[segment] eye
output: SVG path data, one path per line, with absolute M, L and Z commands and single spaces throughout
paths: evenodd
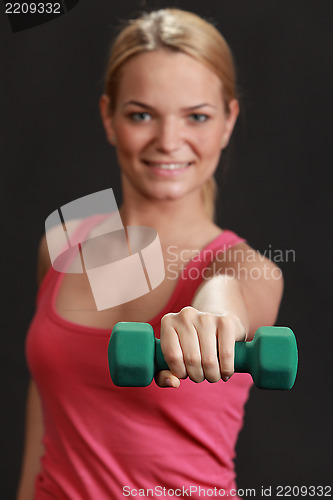
M 209 118 L 209 116 L 205 114 L 201 113 L 194 113 L 190 115 L 192 121 L 202 123 L 208 120 Z
M 130 118 L 134 121 L 137 122 L 148 121 L 151 117 L 149 113 L 145 112 L 135 112 L 130 114 Z

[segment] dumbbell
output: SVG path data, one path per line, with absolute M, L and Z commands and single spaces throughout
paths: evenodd
M 234 372 L 250 373 L 256 386 L 263 389 L 280 389 L 287 390 L 292 388 L 296 377 L 298 360 L 297 346 L 295 336 L 291 329 L 287 327 L 260 327 L 256 332 L 253 340 L 249 342 L 235 342 Z M 150 385 L 156 372 L 169 369 L 163 356 L 160 344 L 160 340 L 155 337 L 152 326 L 148 323 L 126 322 L 117 322 L 112 331 L 108 348 L 108 358 L 110 373 L 113 382 L 116 386 L 127 387 L 144 387 Z

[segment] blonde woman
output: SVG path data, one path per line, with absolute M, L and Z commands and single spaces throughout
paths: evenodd
M 116 149 L 121 175 L 123 200 L 119 211 L 124 225 L 151 226 L 158 232 L 164 257 L 166 274 L 162 284 L 148 294 L 119 306 L 97 312 L 86 274 L 63 274 L 55 271 L 50 264 L 45 238 L 41 241 L 38 268 L 40 286 L 36 312 L 27 336 L 27 358 L 32 377 L 28 397 L 26 442 L 18 500 L 38 499 L 106 500 L 137 496 L 164 498 L 172 496 L 196 498 L 236 494 L 234 462 L 236 440 L 243 423 L 243 410 L 252 382 L 248 374 L 233 374 L 235 341 L 251 340 L 258 326 L 275 324 L 282 293 L 282 277 L 275 265 L 250 248 L 244 240 L 229 229 L 221 229 L 213 222 L 215 194 L 214 175 L 222 150 L 227 146 L 239 112 L 232 54 L 225 40 L 213 25 L 192 13 L 175 9 L 163 9 L 141 15 L 122 28 L 113 44 L 106 73 L 105 92 L 100 101 L 100 108 L 107 139 Z M 171 370 L 160 372 L 149 388 L 119 388 L 112 385 L 107 364 L 107 348 L 111 330 L 117 321 L 141 321 L 150 323 L 161 340 L 162 351 Z

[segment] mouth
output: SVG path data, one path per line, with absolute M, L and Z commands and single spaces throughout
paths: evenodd
M 186 168 L 190 166 L 193 162 L 151 162 L 144 160 L 143 161 L 147 166 L 163 170 L 170 170 L 168 171 L 177 170 L 181 170 Z

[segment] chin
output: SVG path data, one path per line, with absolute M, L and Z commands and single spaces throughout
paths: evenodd
M 150 198 L 162 201 L 165 200 L 165 201 L 170 200 L 176 200 L 181 198 L 187 194 L 188 190 L 185 189 L 184 186 L 175 186 L 171 189 L 159 188 L 150 188 L 146 193 Z

